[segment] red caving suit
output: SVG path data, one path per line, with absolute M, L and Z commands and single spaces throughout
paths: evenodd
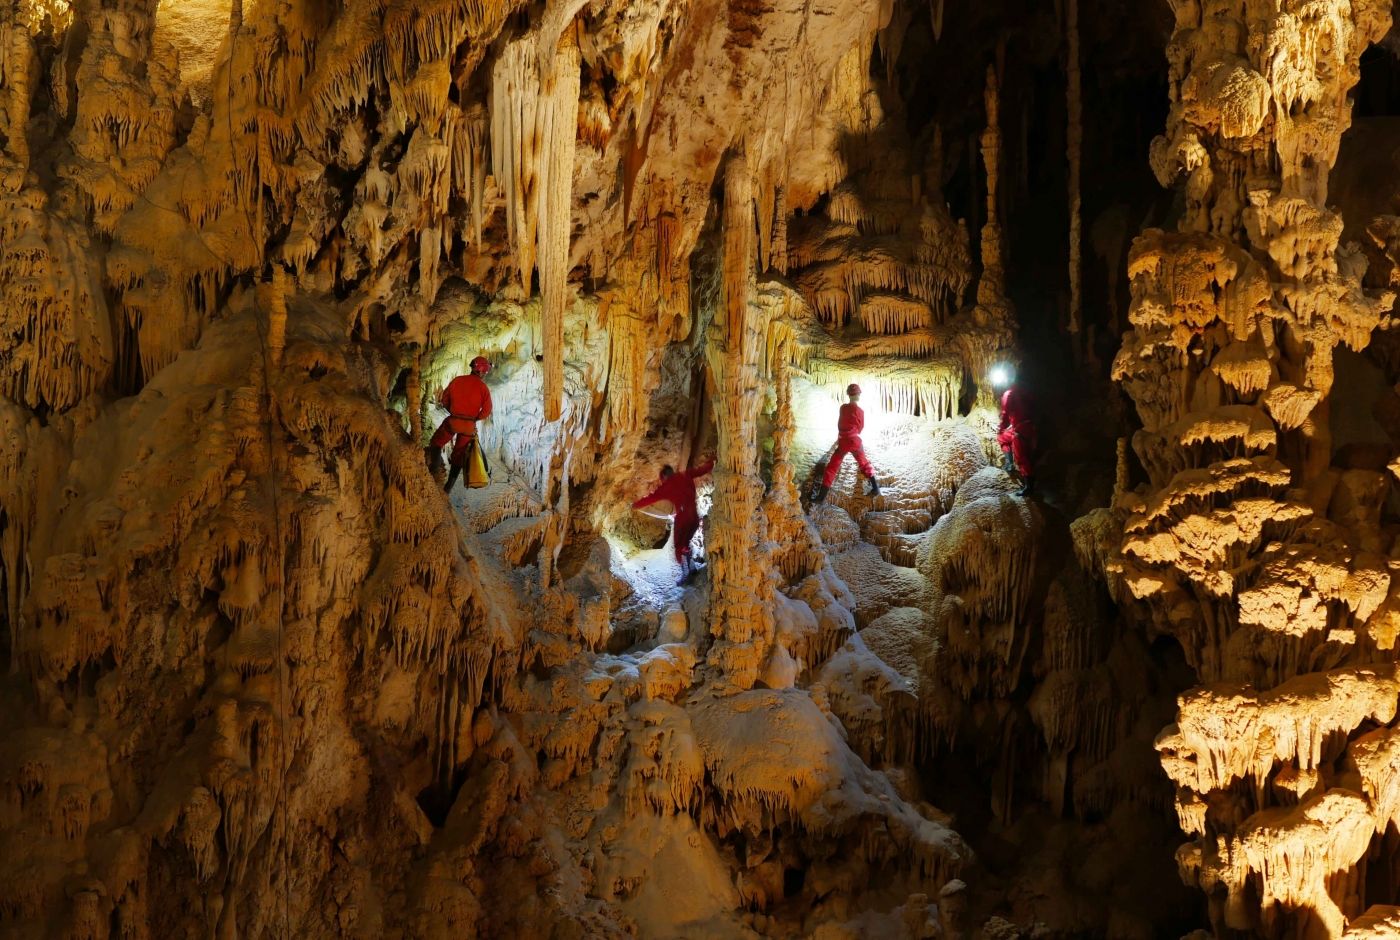
M 1033 470 L 1032 459 L 1036 445 L 1036 429 L 1030 414 L 1030 402 L 1025 394 L 1013 386 L 1004 391 L 1000 404 L 1000 421 L 998 433 L 998 441 L 1003 451 L 1010 453 L 1023 480 L 1030 480 Z
M 678 563 L 683 563 L 684 557 L 691 554 L 691 540 L 699 528 L 700 520 L 697 509 L 695 480 L 709 473 L 713 468 L 714 460 L 686 471 L 676 472 L 664 479 L 649 495 L 638 500 L 631 505 L 636 510 L 663 500 L 669 500 L 675 508 L 673 526 L 674 553 Z
M 430 447 L 441 449 L 456 435 L 450 459 L 453 466 L 462 466 L 465 459 L 468 444 L 476 438 L 476 423 L 490 417 L 492 411 L 491 393 L 485 382 L 476 373 L 455 377 L 439 395 L 439 403 L 448 409 L 449 414 L 436 431 L 430 441 Z
M 856 403 L 849 402 L 841 406 L 838 421 L 838 436 L 834 452 L 827 464 L 822 481 L 822 486 L 829 489 L 834 481 L 847 454 L 853 455 L 861 473 L 867 477 L 873 478 L 874 472 L 864 452 L 860 435 L 864 426 L 864 412 Z

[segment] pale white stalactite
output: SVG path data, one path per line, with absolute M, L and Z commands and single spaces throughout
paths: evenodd
M 504 202 L 507 232 L 521 286 L 529 289 L 535 264 L 537 212 L 539 197 L 538 132 L 540 125 L 539 112 L 543 103 L 535 36 L 528 36 L 508 42 L 493 66 L 490 117 L 490 139 L 492 151 L 492 170 Z
M 559 419 L 563 394 L 564 314 L 568 299 L 569 252 L 572 228 L 573 174 L 579 98 L 579 50 L 571 32 L 566 32 L 553 56 L 542 108 L 540 170 L 539 177 L 541 196 L 538 251 L 542 305 L 544 369 L 544 404 L 546 421 Z
M 528 289 L 538 260 L 542 303 L 542 352 L 545 357 L 544 394 L 546 420 L 555 421 L 561 415 L 563 388 L 563 318 L 568 299 L 569 246 L 571 233 L 573 169 L 579 104 L 579 51 L 572 31 L 565 31 L 556 44 L 543 49 L 538 44 L 547 41 L 544 31 L 509 42 L 493 70 L 491 121 L 492 166 L 505 201 L 508 232 L 522 287 Z

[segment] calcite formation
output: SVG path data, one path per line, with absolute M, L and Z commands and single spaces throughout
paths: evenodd
M 1325 3 L 1175 3 L 1175 29 L 1168 51 L 1172 101 L 1167 130 L 1152 147 L 1152 165 L 1163 184 L 1180 183 L 1186 206 L 1175 232 L 1148 230 L 1130 252 L 1131 324 L 1113 372 L 1132 397 L 1143 426 L 1131 442 L 1149 481 L 1115 502 L 1122 526 L 1121 550 L 1106 561 L 1106 574 L 1123 600 L 1180 643 L 1200 685 L 1181 696 L 1176 720 L 1156 740 L 1189 842 L 1177 853 L 1182 876 L 1208 893 L 1214 928 L 1271 935 L 1338 936 L 1354 918 L 1353 935 L 1384 935 L 1385 909 L 1361 917 L 1370 903 L 1393 901 L 1392 878 L 1367 878 L 1368 861 L 1388 856 L 1384 836 L 1394 817 L 1387 787 L 1378 785 L 1395 704 L 1392 560 L 1378 518 L 1388 485 L 1381 472 L 1336 463 L 1329 411 L 1338 348 L 1363 349 L 1387 320 L 1394 293 L 1362 285 L 1366 263 L 1355 245 L 1341 245 L 1342 219 L 1328 204 L 1328 179 L 1350 116 L 1360 54 L 1390 28 L 1390 4 L 1343 0 Z
M 842 134 L 897 135 L 897 121 L 875 110 L 868 64 L 892 11 L 875 3 L 483 5 L 479 3 L 75 4 L 24 1 L 0 14 L 0 351 L 5 746 L 0 751 L 0 918 L 7 933 L 65 936 L 544 936 L 578 923 L 587 936 L 881 931 L 924 937 L 952 927 L 960 905 L 941 896 L 972 859 L 966 844 L 919 792 L 871 764 L 811 682 L 854 633 L 853 600 L 803 511 L 792 458 L 794 387 L 821 387 L 842 369 L 887 373 L 884 398 L 926 428 L 957 413 L 963 374 L 957 323 L 972 269 L 966 239 L 939 196 L 838 152 Z M 696 462 L 716 453 L 704 583 L 682 593 L 622 556 L 646 531 L 623 511 L 663 461 Z M 422 453 L 441 415 L 436 394 L 477 354 L 492 360 L 496 415 L 481 431 L 497 477 L 489 489 L 449 502 Z M 795 269 L 830 260 L 788 224 L 822 199 L 830 224 L 872 242 L 847 287 L 875 344 L 822 329 Z M 786 145 L 796 135 L 816 142 L 806 158 Z
M 1332 446 L 1338 359 L 1387 325 L 1400 225 L 1384 211 L 1360 224 L 1368 254 L 1350 244 L 1327 196 L 1362 52 L 1390 29 L 1380 0 L 1209 0 L 1173 3 L 1168 126 L 1150 160 L 1185 205 L 1175 229 L 1142 232 L 1130 253 L 1131 326 L 1112 370 L 1142 425 L 1113 455 L 1101 401 L 1045 424 L 1104 447 L 1085 490 L 1028 498 L 1001 467 L 990 370 L 1051 353 L 1016 340 L 1058 313 L 1020 268 L 1059 272 L 1076 334 L 1101 321 L 1078 242 L 1095 186 L 1094 62 L 1122 5 L 1076 0 L 1027 21 L 1012 5 L 772 0 L 343 1 L 12 0 L 0 12 L 0 935 L 32 937 L 880 936 L 1159 935 L 1167 923 L 1275 935 L 1394 934 L 1399 605 L 1387 508 L 1395 451 Z M 491 485 L 444 494 L 442 465 L 423 449 L 445 415 L 438 394 L 483 355 L 495 409 L 478 427 Z M 678 585 L 665 523 L 629 510 L 666 465 L 691 468 L 714 459 L 699 485 L 698 576 Z M 806 493 L 836 437 L 836 407 L 860 383 L 877 497 L 847 464 L 821 505 Z M 1052 164 L 1071 245 L 1059 256 L 1041 236 L 1038 163 Z M 1036 117 L 1046 63 L 1064 71 L 1063 110 Z M 1201 917 L 1181 903 L 1177 874 L 1206 893 Z M 1063 149 L 1032 154 L 1047 122 Z

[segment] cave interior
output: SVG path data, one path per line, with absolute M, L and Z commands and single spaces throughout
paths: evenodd
M 0 937 L 275 937 L 1400 938 L 1400 336 L 1390 317 L 1400 277 L 1400 37 L 1390 0 L 537 0 L 11 0 L 0 12 Z M 490 482 L 449 473 L 441 443 L 463 430 L 445 390 L 484 357 L 492 410 L 470 429 Z M 697 531 L 685 546 L 683 505 L 634 506 L 664 483 L 663 466 L 693 475 Z M 830 469 L 851 385 L 859 386 L 861 457 Z

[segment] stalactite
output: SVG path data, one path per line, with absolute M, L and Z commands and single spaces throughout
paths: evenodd
M 507 43 L 493 66 L 489 134 L 492 150 L 492 169 L 504 202 L 507 231 L 521 287 L 529 289 L 535 264 L 537 237 L 538 202 L 540 197 L 539 131 L 543 123 L 541 112 L 549 109 L 550 102 L 541 86 L 535 36 L 527 36 Z
M 1077 345 L 1077 336 L 1081 328 L 1081 286 L 1082 264 L 1081 208 L 1082 102 L 1079 33 L 1078 0 L 1065 0 L 1067 49 L 1066 54 L 1067 89 L 1066 93 L 1068 129 L 1067 134 L 1069 225 L 1069 271 L 1070 301 L 1068 329 Z
M 549 69 L 550 83 L 545 92 L 540 185 L 542 196 L 540 211 L 541 221 L 539 253 L 545 365 L 544 376 L 544 404 L 546 421 L 554 421 L 560 417 L 563 397 L 564 314 L 568 299 L 569 252 L 572 230 L 572 189 L 579 92 L 579 51 L 572 31 L 567 31 L 560 42 Z
M 770 177 L 773 171 L 769 166 L 764 177 L 758 181 L 755 202 L 755 208 L 757 216 L 757 230 L 758 270 L 762 272 L 773 268 L 773 242 L 776 225 L 777 185 Z
M 280 265 L 274 264 L 266 308 L 268 328 L 267 343 L 270 359 L 274 366 L 280 365 L 285 344 L 287 313 L 287 277 L 285 269 Z
M 772 267 L 785 276 L 788 272 L 788 227 L 786 197 L 786 187 L 778 186 L 776 195 L 774 213 L 774 231 L 771 252 L 771 259 Z
M 568 299 L 569 250 L 572 231 L 572 183 L 579 100 L 579 51 L 572 31 L 565 31 L 555 47 L 539 51 L 544 34 L 526 36 L 507 45 L 493 71 L 491 119 L 492 166 L 504 192 L 508 230 L 521 285 L 528 289 L 535 264 L 539 264 L 542 305 L 542 350 L 545 357 L 544 404 L 546 421 L 557 421 L 563 409 L 563 321 Z

